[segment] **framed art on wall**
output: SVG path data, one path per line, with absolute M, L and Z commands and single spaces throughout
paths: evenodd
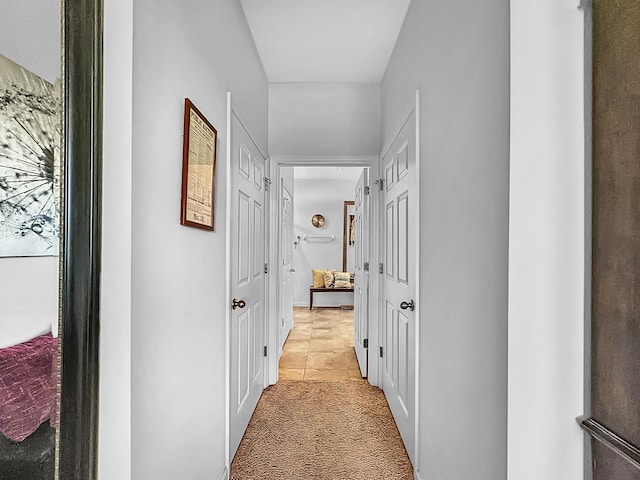
M 0 54 L 0 257 L 35 256 L 57 256 L 59 252 L 60 218 L 60 192 L 61 116 L 62 104 L 60 96 L 61 85 L 58 80 L 55 85 Z
M 215 174 L 217 131 L 213 126 L 188 98 L 185 98 L 183 150 L 182 184 L 181 205 L 181 224 L 210 231 L 214 231 L 214 212 Z

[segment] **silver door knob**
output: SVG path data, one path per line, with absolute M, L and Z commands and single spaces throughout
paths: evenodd
M 294 268 L 290 268 L 290 270 L 288 270 L 292 273 L 296 271 L 295 270 Z
M 404 310 L 409 309 L 412 311 L 414 311 L 415 306 L 413 298 L 408 304 L 406 301 L 401 302 L 400 307 L 400 308 Z
M 237 308 L 243 308 L 246 306 L 246 302 L 242 300 L 238 300 L 234 298 L 233 297 L 232 304 L 232 309 L 234 310 Z

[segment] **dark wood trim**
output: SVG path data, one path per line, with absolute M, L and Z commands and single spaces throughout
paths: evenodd
M 591 472 L 594 480 L 640 480 L 640 423 L 637 418 L 640 407 L 640 384 L 638 380 L 638 367 L 640 360 L 640 305 L 638 294 L 640 290 L 640 245 L 637 240 L 640 229 L 640 206 L 638 199 L 637 179 L 640 175 L 640 166 L 638 162 L 640 121 L 635 100 L 640 92 L 640 65 L 637 61 L 637 47 L 640 40 L 640 14 L 637 0 L 593 0 L 593 14 L 587 18 L 592 21 L 592 122 L 587 131 L 592 136 L 592 162 L 591 323 L 587 331 L 591 356 L 587 358 L 590 392 L 587 402 L 589 417 L 580 420 L 581 426 L 591 435 Z
M 181 212 L 180 221 L 181 225 L 202 229 L 208 231 L 215 231 L 215 197 L 216 175 L 217 141 L 218 134 L 216 129 L 193 103 L 189 98 L 185 98 L 183 129 L 183 148 L 181 194 Z M 213 168 L 211 196 L 211 207 L 210 211 L 211 221 L 211 225 L 202 224 L 187 219 L 187 213 L 189 166 L 191 122 L 191 110 L 214 132 L 213 159 Z
M 348 226 L 347 222 L 348 216 L 348 206 L 355 205 L 355 201 L 344 201 L 343 212 L 343 254 L 342 271 L 345 272 L 347 271 L 347 248 Z
M 622 457 L 632 464 L 636 469 L 640 470 L 640 449 L 620 437 L 593 418 L 581 417 L 577 419 L 581 427 L 595 440 L 600 442 L 608 448 Z
M 352 286 L 349 288 L 320 287 L 316 287 L 310 286 L 310 299 L 309 310 L 312 310 L 313 304 L 314 293 L 332 293 L 339 292 L 337 293 L 344 292 L 354 292 L 354 287 Z M 334 307 L 315 307 L 318 308 L 336 308 Z
M 62 264 L 61 296 L 62 334 L 62 371 L 61 384 L 59 466 L 61 480 L 91 480 L 97 478 L 99 376 L 99 319 L 101 252 L 102 102 L 102 54 L 103 0 L 63 0 L 64 72 L 64 164 Z

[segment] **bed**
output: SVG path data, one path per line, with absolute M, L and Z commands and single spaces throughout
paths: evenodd
M 0 349 L 0 480 L 52 480 L 54 469 L 54 453 L 56 414 L 57 340 L 50 334 L 45 334 L 19 344 Z

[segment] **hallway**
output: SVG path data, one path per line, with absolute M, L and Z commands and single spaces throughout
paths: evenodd
M 419 223 L 418 258 L 410 257 L 419 274 L 415 295 L 397 299 L 416 305 L 415 478 L 424 480 L 442 475 L 461 480 L 578 480 L 590 456 L 576 417 L 590 410 L 589 382 L 585 381 L 585 359 L 589 359 L 589 306 L 591 273 L 591 159 L 585 135 L 591 133 L 589 97 L 591 68 L 583 57 L 590 51 L 591 3 L 623 25 L 638 19 L 619 2 L 440 1 L 370 0 L 365 1 L 223 0 L 184 2 L 65 0 L 64 5 L 105 11 L 64 22 L 64 39 L 85 31 L 87 38 L 65 56 L 62 90 L 95 82 L 73 113 L 95 116 L 95 122 L 72 122 L 84 130 L 64 138 L 64 154 L 86 179 L 64 185 L 92 186 L 96 222 L 64 222 L 91 231 L 97 247 L 82 264 L 99 282 L 76 282 L 90 306 L 81 316 L 73 302 L 61 310 L 75 319 L 67 331 L 88 327 L 99 337 L 62 335 L 69 354 L 89 354 L 94 362 L 70 397 L 92 400 L 86 416 L 68 415 L 79 435 L 62 436 L 61 450 L 88 459 L 80 466 L 98 472 L 100 479 L 230 479 L 232 430 L 240 441 L 246 422 L 231 429 L 232 402 L 231 365 L 239 356 L 229 337 L 236 323 L 232 300 L 261 301 L 240 296 L 230 280 L 234 212 L 229 177 L 234 156 L 231 110 L 238 112 L 256 147 L 270 159 L 268 170 L 246 169 L 270 189 L 262 204 L 262 221 L 274 232 L 280 185 L 276 165 L 303 162 L 310 167 L 331 162 L 371 162 L 370 193 L 380 199 L 388 172 L 380 161 L 405 121 L 419 88 L 421 112 L 416 129 L 418 210 L 408 219 Z M 217 130 L 216 164 L 211 203 L 216 220 L 213 233 L 179 224 L 185 98 L 190 98 Z M 254 365 L 266 367 L 254 384 L 269 385 L 278 377 L 281 317 L 270 310 L 281 301 L 275 279 L 283 270 L 275 257 L 281 242 L 253 239 L 269 250 L 263 261 L 254 249 L 244 266 L 256 274 L 268 270 L 263 308 L 250 310 L 273 322 L 250 351 Z M 307 332 L 291 332 L 308 338 L 306 354 L 287 344 L 281 377 L 339 376 L 352 387 L 368 383 L 354 378 L 345 344 L 313 341 L 313 317 L 343 313 L 314 311 Z M 34 28 L 49 10 L 14 0 L 27 14 L 24 25 L 6 9 L 3 55 L 35 52 L 30 43 L 45 44 L 45 29 Z M 25 307 L 40 307 L 37 263 L 57 264 L 55 257 L 17 258 L 16 275 L 4 275 L 3 294 L 13 303 L 16 287 L 38 301 L 14 302 Z M 382 317 L 371 323 L 369 381 L 384 385 L 379 350 L 383 345 L 384 298 L 376 291 L 373 308 Z M 373 287 L 380 284 L 397 251 L 384 256 L 382 236 L 368 259 Z M 73 159 L 85 151 L 69 146 L 72 140 L 86 146 L 102 170 Z M 341 353 L 344 360 L 320 366 L 316 353 Z M 621 74 L 616 103 L 633 106 Z M 609 66 L 618 57 L 609 53 L 601 65 L 622 74 L 630 62 Z M 619 133 L 640 131 L 628 120 L 607 138 L 620 143 Z M 384 202 L 378 200 L 372 224 L 385 225 Z M 326 217 L 325 233 L 333 223 L 318 198 L 313 211 Z M 61 471 L 66 480 L 74 477 L 65 471 L 78 463 L 65 462 Z M 632 147 L 618 160 L 629 166 Z M 59 204 L 73 214 L 76 201 Z M 532 435 L 531 425 L 546 428 Z M 320 342 L 331 350 L 315 351 Z M 338 268 L 318 263 L 313 268 Z
M 280 364 L 280 378 L 277 384 L 265 389 L 231 465 L 231 480 L 300 480 L 315 479 L 338 480 L 413 480 L 413 469 L 382 391 L 361 378 L 353 348 L 353 310 L 294 308 L 295 325 L 285 344 Z

